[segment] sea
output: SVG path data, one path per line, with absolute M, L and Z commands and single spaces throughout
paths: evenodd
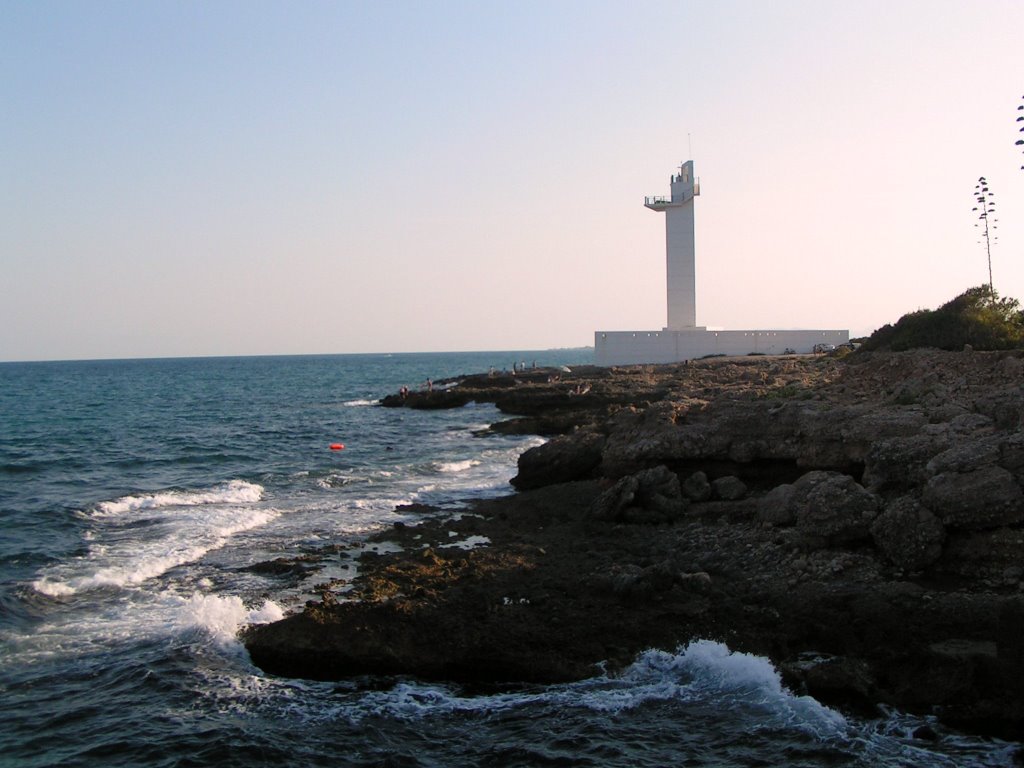
M 415 679 L 319 682 L 269 676 L 253 665 L 237 635 L 247 625 L 273 621 L 317 598 L 319 584 L 343 577 L 339 558 L 315 558 L 331 546 L 357 552 L 373 533 L 421 515 L 399 507 L 414 502 L 433 505 L 439 515 L 460 515 L 472 498 L 508 494 L 518 455 L 541 438 L 480 433 L 503 416 L 490 404 L 475 404 L 449 411 L 386 410 L 375 403 L 386 394 L 451 377 L 517 365 L 572 366 L 592 362 L 592 349 L 574 350 L 0 363 L 0 766 L 402 766 L 1011 766 L 1018 745 L 948 730 L 930 718 L 885 709 L 868 718 L 842 713 L 786 688 L 770 662 L 704 638 L 639 654 L 627 670 L 568 684 L 524 686 L 482 693 Z M 252 565 L 310 555 L 314 564 L 301 578 L 284 579 Z

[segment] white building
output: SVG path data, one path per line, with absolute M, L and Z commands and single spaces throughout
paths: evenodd
M 645 207 L 666 214 L 667 326 L 659 331 L 595 331 L 595 359 L 598 366 L 675 362 L 712 355 L 781 354 L 785 352 L 810 353 L 820 344 L 838 345 L 850 340 L 847 330 L 727 330 L 711 331 L 696 325 L 694 203 L 701 190 L 693 172 L 693 161 L 686 161 L 671 178 L 671 197 L 646 197 Z

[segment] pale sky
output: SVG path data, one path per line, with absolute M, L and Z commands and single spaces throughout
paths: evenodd
M 999 205 L 1000 239 L 991 258 L 998 292 L 1024 300 L 1024 155 L 1016 145 L 1024 88 L 1024 2 L 1016 1 L 611 2 L 555 0 L 505 2 L 60 2 L 0 0 L 0 360 L 267 354 L 527 349 L 592 345 L 594 330 L 658 330 L 666 324 L 664 217 L 643 207 L 644 195 L 668 195 L 670 173 L 691 155 L 703 190 L 696 203 L 697 323 L 721 328 L 837 328 L 863 335 L 913 309 L 932 308 L 989 278 L 984 248 L 976 243 L 973 188 L 986 175 Z

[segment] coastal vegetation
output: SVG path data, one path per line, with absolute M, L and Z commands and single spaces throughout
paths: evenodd
M 921 309 L 902 316 L 894 325 L 887 324 L 878 329 L 862 344 L 861 351 L 889 350 L 900 351 L 923 347 L 931 347 L 946 350 L 959 350 L 967 346 L 980 350 L 1004 350 L 1024 347 L 1024 315 L 1016 298 L 1000 298 L 990 285 L 982 285 L 968 290 L 934 310 Z

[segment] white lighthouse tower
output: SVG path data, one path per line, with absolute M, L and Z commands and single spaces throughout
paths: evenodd
M 709 330 L 696 324 L 694 201 L 701 191 L 693 173 L 693 161 L 685 161 L 671 178 L 671 197 L 645 197 L 645 207 L 666 215 L 667 326 L 659 331 L 595 331 L 595 362 L 602 366 L 654 363 L 669 363 L 709 356 L 730 355 L 809 353 L 848 342 L 848 330 L 828 329 L 807 330 L 794 329 Z
M 699 184 L 694 177 L 692 160 L 681 164 L 678 173 L 671 177 L 671 197 L 658 196 L 645 198 L 645 207 L 666 214 L 667 285 L 667 325 L 665 330 L 696 330 L 694 200 L 700 193 Z

